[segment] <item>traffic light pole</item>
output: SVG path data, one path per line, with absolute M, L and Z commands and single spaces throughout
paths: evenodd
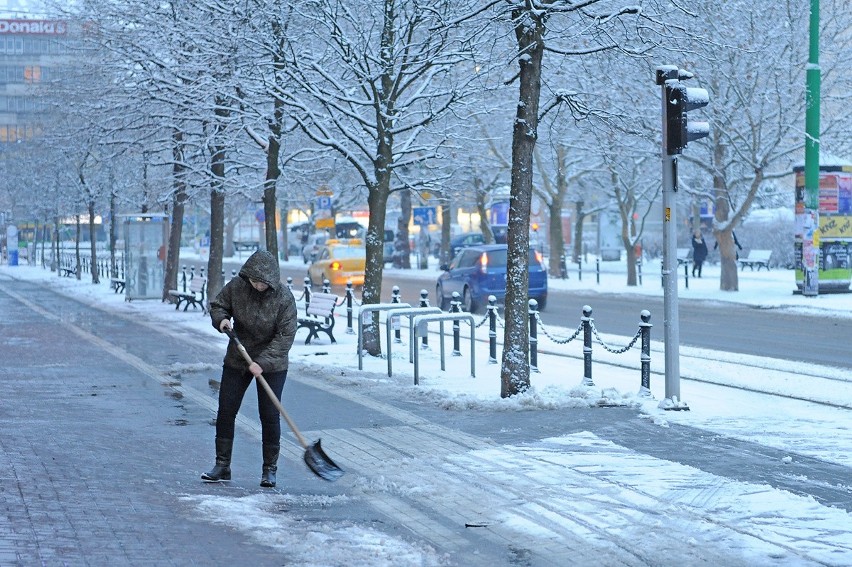
M 664 298 L 665 395 L 665 400 L 659 405 L 665 409 L 689 409 L 682 407 L 680 392 L 678 284 L 677 256 L 677 212 L 676 203 L 677 181 L 677 156 L 668 154 L 665 138 L 662 147 L 662 188 L 663 210 L 663 254 L 662 275 Z M 666 132 L 666 87 L 664 83 L 662 87 L 663 111 L 663 132 Z
M 662 272 L 664 300 L 665 395 L 658 407 L 668 410 L 689 410 L 688 405 L 681 400 L 680 387 L 677 246 L 677 208 L 676 197 L 678 188 L 677 157 L 690 141 L 702 138 L 709 134 L 709 123 L 689 120 L 686 112 L 701 108 L 709 103 L 709 95 L 705 89 L 684 87 L 680 81 L 693 77 L 689 72 L 667 65 L 656 68 L 656 82 L 661 88 L 662 110 L 662 143 L 663 253 Z

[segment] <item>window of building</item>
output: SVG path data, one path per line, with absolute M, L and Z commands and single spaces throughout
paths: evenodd
M 25 66 L 23 76 L 25 83 L 37 83 L 41 81 L 41 66 Z

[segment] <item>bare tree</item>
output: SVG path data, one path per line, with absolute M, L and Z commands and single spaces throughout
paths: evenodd
M 641 10 L 636 6 L 609 2 L 588 1 L 581 4 L 555 0 L 534 5 L 530 3 L 513 3 L 505 14 L 515 34 L 519 72 L 517 76 L 519 95 L 512 139 L 511 205 L 509 212 L 508 259 L 504 343 L 501 373 L 501 396 L 506 397 L 525 391 L 529 386 L 529 349 L 527 296 L 528 292 L 527 256 L 531 200 L 533 188 L 533 154 L 538 134 L 544 55 L 546 51 L 562 56 L 580 56 L 612 49 L 628 50 L 630 39 L 648 41 L 651 30 L 661 28 L 661 19 L 652 13 L 653 4 Z M 563 88 L 552 88 L 555 98 L 571 103 L 572 95 Z M 645 28 L 643 34 L 636 34 L 622 26 L 626 18 L 632 18 L 637 28 Z M 545 42 L 550 29 L 559 29 Z
M 711 92 L 711 102 L 707 109 L 712 122 L 709 143 L 699 142 L 680 157 L 681 161 L 692 166 L 682 172 L 683 185 L 691 193 L 712 201 L 715 206 L 713 233 L 719 245 L 721 264 L 720 290 L 737 291 L 739 285 L 733 232 L 767 187 L 774 187 L 774 181 L 790 175 L 794 161 L 802 156 L 805 138 L 803 131 L 805 111 L 805 63 L 807 59 L 807 18 L 802 17 L 801 4 L 792 0 L 772 3 L 734 2 L 722 6 L 714 2 L 704 2 L 695 11 L 711 40 L 694 44 L 695 53 L 682 64 L 696 73 L 696 81 Z M 831 54 L 820 67 L 825 92 L 835 92 L 834 84 L 849 66 L 852 50 L 849 11 L 830 0 L 823 5 L 822 36 L 832 39 Z M 841 121 L 825 121 L 822 126 L 827 133 L 841 125 Z M 703 180 L 712 179 L 711 187 Z
M 445 0 L 424 4 L 413 1 L 385 0 L 379 3 L 363 1 L 322 0 L 306 4 L 299 12 L 300 24 L 290 26 L 302 33 L 293 37 L 287 59 L 287 85 L 297 88 L 278 93 L 289 105 L 291 116 L 315 144 L 334 149 L 357 171 L 367 191 L 369 218 L 366 241 L 367 261 L 362 300 L 366 304 L 378 303 L 381 298 L 385 217 L 388 198 L 394 191 L 409 191 L 428 186 L 429 181 L 412 176 L 416 165 L 435 158 L 444 141 L 441 136 L 425 136 L 427 129 L 438 125 L 438 119 L 458 104 L 472 79 L 473 53 L 465 37 L 454 23 L 456 13 L 464 9 L 467 3 Z M 365 335 L 365 349 L 375 355 L 380 353 L 376 317 Z

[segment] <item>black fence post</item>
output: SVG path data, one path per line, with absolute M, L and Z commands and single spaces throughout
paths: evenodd
M 586 304 L 583 308 L 583 315 L 582 319 L 583 327 L 584 345 L 583 349 L 584 357 L 584 377 L 582 383 L 585 386 L 594 386 L 592 375 L 592 332 L 591 328 L 592 320 L 592 308 Z
M 639 325 L 641 334 L 641 353 L 640 357 L 641 365 L 641 384 L 638 396 L 646 398 L 653 398 L 650 388 L 650 364 L 651 360 L 650 353 L 650 331 L 653 326 L 650 322 L 651 314 L 648 310 L 642 310 L 640 314 L 641 322 Z
M 560 265 L 561 279 L 568 279 L 568 271 L 566 262 L 566 258 L 564 252 L 560 255 Z
M 453 322 L 453 347 L 452 356 L 461 356 L 460 347 L 460 320 L 456 319 Z M 461 302 L 458 292 L 453 292 L 450 307 L 450 313 L 461 313 Z
M 291 292 L 292 294 L 293 286 L 293 278 L 289 276 L 286 279 L 286 284 L 288 288 Z
M 394 332 L 395 336 L 394 341 L 396 343 L 401 343 L 401 317 L 393 317 Z M 400 289 L 398 286 L 394 285 L 392 289 L 392 293 L 391 304 L 397 304 L 401 303 Z
M 533 372 L 540 372 L 537 365 L 537 326 L 538 304 L 537 300 L 531 298 L 528 303 L 529 307 L 529 326 L 530 370 Z
M 582 281 L 582 261 L 579 257 L 577 261 L 578 267 L 578 281 Z
M 304 289 L 303 295 L 304 297 L 306 314 L 309 307 L 311 298 L 311 282 L 310 278 L 306 276 L 303 281 Z
M 497 326 L 497 314 L 496 297 L 493 295 L 489 295 L 487 308 L 489 321 L 489 358 L 488 362 L 491 364 L 497 364 L 497 344 L 496 342 L 497 334 L 496 330 Z
M 636 260 L 637 271 L 638 277 L 638 282 L 639 286 L 642 286 L 642 262 L 641 258 L 640 258 Z
M 181 282 L 182 288 L 182 292 L 186 293 L 187 289 L 187 274 L 186 272 L 187 268 L 185 264 L 182 268 Z
M 420 294 L 420 300 L 419 307 L 429 307 L 428 292 L 426 289 L 421 289 Z M 425 332 L 422 338 L 421 349 L 428 349 L 428 332 Z
M 331 293 L 331 284 L 329 280 L 328 279 L 324 279 L 322 283 L 322 293 L 326 293 L 327 294 Z
M 600 285 L 600 272 L 601 274 L 600 267 L 600 258 L 596 258 L 596 283 Z
M 353 323 L 353 305 L 354 301 L 353 294 L 353 285 L 350 279 L 346 284 L 346 289 L 347 319 L 347 334 L 354 334 Z
M 685 262 L 684 265 L 685 286 L 686 289 L 689 289 L 689 266 L 688 262 Z

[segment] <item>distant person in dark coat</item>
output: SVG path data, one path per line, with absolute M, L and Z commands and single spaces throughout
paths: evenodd
M 732 231 L 732 235 L 735 245 L 739 251 L 743 249 L 736 236 L 736 233 Z M 719 244 L 717 239 L 714 245 L 714 250 L 718 249 Z M 736 253 L 736 258 L 738 261 L 739 257 L 738 251 Z
M 708 249 L 703 235 L 700 230 L 695 230 L 692 240 L 693 254 L 693 259 L 692 276 L 700 278 L 702 270 L 702 266 L 708 254 Z
M 293 343 L 297 326 L 297 311 L 294 298 L 287 286 L 281 284 L 279 264 L 269 251 L 256 251 L 248 259 L 240 270 L 239 276 L 229 281 L 210 304 L 210 313 L 213 326 L 221 332 L 231 328 L 239 338 L 253 361 L 248 367 L 233 341 L 229 343 L 224 360 L 219 394 L 215 441 L 216 463 L 211 471 L 202 475 L 204 481 L 222 481 L 231 479 L 230 466 L 236 418 L 246 391 L 256 376 L 262 374 L 280 402 L 288 370 L 288 355 Z M 280 448 L 280 422 L 277 408 L 263 389 L 258 384 L 257 394 L 262 433 L 263 466 L 260 487 L 272 487 L 276 485 L 277 464 Z

